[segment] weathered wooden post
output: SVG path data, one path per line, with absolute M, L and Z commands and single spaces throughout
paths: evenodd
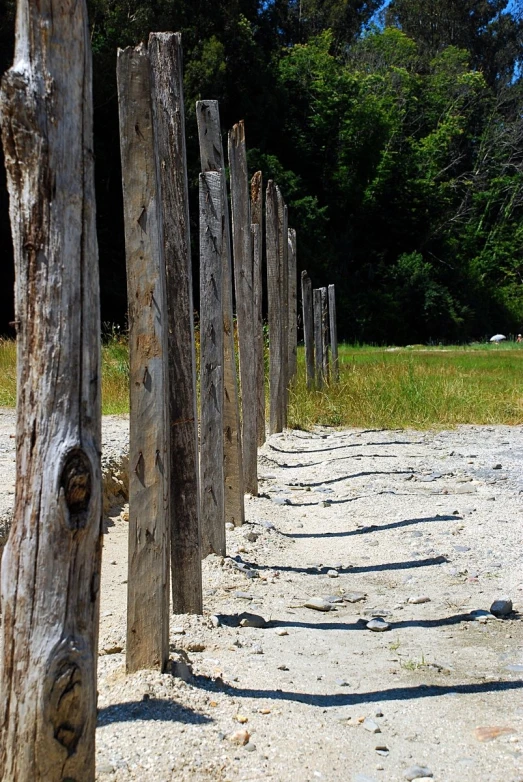
M 296 244 L 296 230 L 289 227 L 288 232 L 288 311 L 289 315 L 288 338 L 289 381 L 295 377 L 297 369 L 297 267 Z
M 230 235 L 228 202 L 225 178 L 223 178 L 224 200 L 224 240 L 222 244 L 222 284 L 224 347 L 224 395 L 223 406 L 224 452 L 225 520 L 238 526 L 244 523 L 244 505 L 243 472 L 238 393 L 236 370 L 233 322 L 231 241 Z M 197 101 L 196 108 L 202 172 L 224 170 L 224 157 L 220 126 L 218 101 Z
M 337 329 L 336 311 L 335 292 L 335 286 L 332 284 L 328 286 L 328 299 L 329 321 L 330 343 L 332 367 L 332 374 L 335 381 L 339 381 L 339 365 L 338 352 Z
M 199 205 L 200 215 L 200 399 L 201 403 L 200 426 L 200 460 L 202 548 L 204 556 L 212 552 L 224 556 L 226 551 L 223 460 L 223 347 L 222 304 L 222 250 L 224 217 L 222 172 L 213 172 L 200 173 Z
M 302 306 L 304 337 L 307 388 L 313 388 L 315 383 L 314 362 L 314 331 L 312 282 L 306 271 L 303 271 L 301 276 Z
M 126 666 L 129 672 L 144 668 L 165 668 L 169 651 L 169 505 L 168 501 L 169 463 L 167 420 L 167 327 L 165 277 L 160 190 L 153 125 L 149 60 L 145 45 L 118 51 L 117 68 L 125 232 L 129 313 L 130 387 L 129 538 Z
M 236 303 L 238 329 L 242 410 L 242 445 L 244 480 L 244 490 L 254 495 L 258 494 L 257 463 L 257 404 L 256 373 L 253 369 L 253 358 L 255 354 L 254 304 L 253 291 L 253 257 L 251 241 L 251 213 L 244 124 L 242 120 L 229 131 L 228 141 L 231 187 L 232 233 Z
M 322 302 L 321 289 L 313 289 L 314 333 L 314 345 L 316 386 L 319 390 L 323 387 L 324 381 L 323 335 L 322 332 Z
M 262 270 L 263 262 L 263 208 L 262 171 L 257 171 L 251 179 L 251 217 L 252 225 L 258 226 L 257 230 L 253 228 L 253 279 L 254 301 L 255 349 L 256 382 L 257 394 L 257 443 L 259 447 L 263 445 L 266 439 L 265 426 L 265 373 L 264 350 L 263 313 L 262 307 L 263 301 L 263 274 Z
M 95 780 L 96 681 L 102 517 L 100 454 L 100 318 L 93 166 L 91 60 L 86 8 L 84 0 L 43 0 L 39 3 L 18 0 L 14 65 L 1 80 L 1 117 L 16 271 L 15 299 L 17 332 L 18 378 L 16 446 L 16 485 L 13 524 L 2 558 L 2 653 L 0 718 L 0 777 L 3 782 L 60 782 L 67 779 Z
M 266 191 L 266 247 L 268 294 L 268 317 L 270 348 L 269 353 L 269 391 L 270 413 L 269 428 L 270 434 L 281 432 L 283 428 L 282 393 L 282 386 L 284 379 L 282 360 L 282 323 L 281 300 L 281 273 L 279 239 L 278 194 L 276 184 L 269 179 Z
M 151 64 L 153 88 L 153 107 L 160 179 L 165 271 L 166 275 L 168 412 L 170 447 L 169 495 L 170 499 L 170 547 L 173 609 L 174 613 L 202 613 L 202 588 L 200 532 L 198 433 L 196 390 L 196 364 L 194 338 L 192 275 L 183 89 L 183 63 L 181 35 L 177 33 L 152 33 L 149 38 L 149 56 Z
M 325 287 L 320 288 L 321 294 L 321 328 L 322 350 L 322 371 L 324 382 L 329 382 L 329 352 L 328 347 L 329 343 L 328 334 L 329 321 L 328 314 L 328 303 L 327 288 Z
M 282 358 L 281 363 L 282 383 L 281 387 L 282 425 L 285 429 L 287 425 L 289 370 L 288 345 L 288 329 L 289 325 L 288 306 L 288 210 L 280 190 L 277 186 L 278 206 L 278 216 L 280 279 L 280 304 L 282 340 Z

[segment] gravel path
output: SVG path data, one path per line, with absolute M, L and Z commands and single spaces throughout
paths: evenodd
M 99 671 L 98 779 L 103 780 L 240 780 L 380 782 L 430 778 L 440 782 L 523 782 L 523 632 L 519 611 L 523 603 L 523 573 L 521 567 L 523 492 L 521 427 L 464 427 L 448 432 L 319 430 L 273 436 L 259 453 L 260 497 L 247 499 L 245 527 L 227 532 L 230 558 L 208 557 L 204 563 L 205 616 L 173 616 L 171 631 L 172 666 L 169 673 L 145 672 L 124 676 L 127 531 L 126 506 L 114 506 L 108 517 L 103 566 Z M 14 418 L 11 411 L 0 412 L 0 515 L 12 503 Z M 123 417 L 104 418 L 104 456 L 118 464 L 127 446 L 127 420 Z M 502 620 L 488 613 L 493 600 L 510 597 L 515 610 Z M 327 612 L 306 606 L 318 602 Z

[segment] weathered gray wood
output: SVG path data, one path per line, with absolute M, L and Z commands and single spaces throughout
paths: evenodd
M 263 206 L 262 171 L 257 171 L 251 179 L 251 223 L 258 226 L 258 230 L 253 232 L 253 277 L 254 299 L 255 349 L 256 384 L 257 392 L 257 443 L 260 448 L 266 440 L 265 407 L 265 366 L 264 353 L 263 304 Z
M 288 230 L 288 305 L 289 319 L 288 324 L 288 350 L 289 382 L 295 377 L 297 369 L 297 267 L 296 244 L 296 231 L 290 227 Z
M 329 325 L 328 314 L 328 303 L 327 288 L 323 287 L 320 289 L 321 293 L 321 327 L 322 349 L 322 371 L 324 383 L 329 381 L 329 348 L 328 329 Z
M 223 337 L 222 314 L 222 250 L 224 217 L 222 172 L 213 172 L 200 173 L 199 204 L 200 218 L 200 442 L 201 521 L 202 537 L 202 552 L 205 557 L 212 552 L 224 556 L 226 552 L 223 457 Z
M 283 428 L 287 426 L 288 393 L 289 375 L 288 346 L 288 328 L 289 324 L 288 307 L 288 211 L 281 192 L 277 186 L 278 202 L 278 215 L 280 279 L 281 280 L 280 295 L 281 329 L 282 350 L 281 367 L 282 379 L 280 403 L 282 408 L 281 414 Z
M 253 370 L 253 359 L 255 355 L 254 304 L 253 277 L 253 257 L 251 241 L 251 212 L 244 123 L 240 120 L 229 133 L 228 139 L 231 191 L 232 237 L 239 350 L 242 411 L 242 445 L 244 490 L 254 495 L 258 494 L 257 463 L 257 403 L 256 374 Z
M 196 368 L 193 313 L 193 298 L 183 88 L 183 63 L 181 35 L 177 33 L 154 33 L 149 36 L 149 56 L 151 64 L 153 87 L 153 107 L 161 186 L 168 334 L 167 374 L 168 384 L 168 422 L 170 462 L 169 478 L 172 598 L 173 613 L 202 613 L 202 581 L 201 566 Z
M 332 369 L 332 376 L 335 381 L 339 381 L 339 365 L 338 352 L 337 329 L 336 311 L 335 292 L 335 286 L 332 284 L 328 286 L 328 299 L 329 321 L 330 342 Z
M 303 271 L 301 276 L 302 306 L 304 337 L 306 372 L 306 382 L 309 389 L 313 388 L 315 383 L 314 356 L 314 329 L 312 283 L 306 271 Z
M 159 180 L 153 128 L 149 58 L 145 46 L 119 50 L 117 62 L 118 89 L 129 316 L 130 379 L 129 542 L 126 666 L 129 672 L 144 668 L 165 668 L 169 651 L 169 520 L 168 497 L 169 456 L 167 424 L 167 326 L 164 259 Z
M 224 450 L 225 520 L 238 526 L 243 524 L 245 516 L 244 505 L 243 472 L 238 387 L 236 371 L 233 320 L 232 289 L 232 261 L 229 214 L 226 182 L 223 178 L 225 219 L 224 224 L 224 241 L 222 245 L 223 267 L 222 279 L 223 295 L 224 363 L 224 400 L 223 404 Z M 224 155 L 220 127 L 218 101 L 197 101 L 196 108 L 202 171 L 224 170 Z
M 324 381 L 323 366 L 324 368 L 323 351 L 322 326 L 322 302 L 321 289 L 313 289 L 314 332 L 315 376 L 316 386 L 319 390 L 323 387 Z
M 100 397 L 99 295 L 93 170 L 91 60 L 86 8 L 83 0 L 44 0 L 38 3 L 18 0 L 15 63 L 3 78 L 0 105 L 16 272 L 15 298 L 17 330 L 18 378 L 16 446 L 16 483 L 13 525 L 2 558 L 2 618 L 3 654 L 0 691 L 0 778 L 5 782 L 59 782 L 68 778 L 93 782 L 95 775 L 96 676 L 101 544 Z
M 269 179 L 266 191 L 266 248 L 267 270 L 268 300 L 269 352 L 269 432 L 272 434 L 283 431 L 282 402 L 282 387 L 284 375 L 282 369 L 282 323 L 281 300 L 281 277 L 278 206 L 278 194 L 276 184 Z

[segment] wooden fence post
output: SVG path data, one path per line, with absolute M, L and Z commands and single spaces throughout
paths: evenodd
M 278 192 L 274 182 L 269 179 L 266 191 L 266 246 L 268 293 L 268 317 L 270 348 L 269 353 L 269 389 L 270 411 L 269 430 L 271 434 L 283 431 L 282 403 L 282 384 L 284 380 L 282 360 L 282 323 L 281 300 L 281 272 L 279 242 Z
M 328 347 L 329 343 L 328 334 L 328 328 L 329 324 L 328 315 L 328 303 L 327 288 L 325 287 L 320 288 L 321 294 L 321 328 L 322 350 L 322 370 L 324 382 L 329 382 L 329 352 Z
M 237 320 L 238 326 L 242 412 L 242 446 L 244 478 L 244 490 L 254 495 L 258 495 L 257 462 L 257 402 L 256 373 L 253 369 L 253 359 L 256 352 L 254 322 L 253 259 L 251 240 L 251 216 L 244 122 L 240 120 L 229 133 L 228 142 L 231 188 L 232 231 Z
M 167 370 L 168 388 L 168 421 L 170 464 L 169 479 L 172 594 L 174 613 L 202 613 L 202 588 L 200 527 L 198 442 L 192 276 L 183 90 L 182 36 L 178 33 L 154 33 L 149 36 L 149 52 L 153 81 L 153 107 L 161 186 L 168 336 Z
M 223 303 L 224 357 L 224 390 L 223 411 L 224 447 L 225 520 L 239 526 L 244 522 L 243 462 L 242 457 L 238 391 L 235 357 L 233 322 L 231 240 L 230 235 L 228 198 L 225 178 L 223 178 L 224 200 L 224 240 L 222 244 L 223 267 L 222 272 Z M 218 101 L 197 101 L 196 108 L 202 172 L 224 170 L 224 159 L 220 123 Z
M 314 333 L 315 374 L 316 382 L 316 388 L 321 389 L 324 383 L 324 366 L 322 328 L 322 302 L 321 289 L 313 289 Z
M 91 57 L 85 2 L 68 0 L 33 3 L 18 1 L 15 64 L 2 78 L 1 117 L 16 271 L 15 301 L 17 330 L 18 380 L 16 446 L 16 486 L 13 524 L 2 558 L 2 618 L 3 654 L 0 688 L 0 778 L 5 782 L 57 782 L 69 778 L 93 782 L 95 775 L 96 682 L 102 516 L 100 454 L 100 321 L 92 143 Z
M 331 349 L 332 371 L 333 377 L 335 381 L 339 381 L 339 364 L 338 353 L 337 330 L 335 291 L 335 286 L 332 284 L 328 286 L 328 297 L 330 344 Z
M 200 467 L 201 489 L 202 547 L 204 556 L 212 552 L 224 556 L 226 551 L 223 462 L 223 341 L 222 312 L 222 251 L 224 214 L 222 172 L 207 172 L 200 174 L 199 206 L 200 214 L 200 401 L 201 405 L 200 426 Z
M 169 650 L 169 566 L 168 562 L 169 542 L 168 488 L 169 462 L 167 420 L 167 391 L 166 382 L 167 326 L 162 225 L 158 174 L 152 114 L 149 58 L 145 46 L 119 50 L 117 62 L 118 89 L 129 312 L 130 383 L 129 543 L 126 667 L 129 672 L 144 668 L 165 668 Z
M 312 282 L 306 271 L 303 271 L 301 276 L 302 306 L 304 337 L 307 388 L 312 389 L 315 384 L 314 357 L 314 331 Z
M 289 374 L 289 381 L 295 377 L 297 369 L 297 267 L 296 244 L 296 231 L 289 227 L 288 232 L 288 306 L 289 317 L 288 348 Z
M 280 402 L 282 409 L 281 415 L 283 429 L 287 426 L 288 393 L 289 375 L 288 344 L 288 328 L 289 324 L 288 307 L 288 211 L 281 192 L 277 186 L 278 206 L 279 257 L 280 269 L 280 300 L 282 353 L 281 366 L 282 380 Z
M 255 356 L 257 399 L 257 444 L 260 448 L 264 443 L 266 438 L 265 427 L 265 374 L 264 347 L 263 314 L 262 306 L 263 300 L 263 207 L 262 172 L 258 170 L 251 179 L 251 223 L 258 226 L 255 239 L 253 228 L 253 275 L 255 342 L 256 352 Z

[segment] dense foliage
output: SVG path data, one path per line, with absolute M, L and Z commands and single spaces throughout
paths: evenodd
M 198 98 L 218 98 L 225 129 L 242 117 L 246 122 L 250 166 L 279 181 L 289 206 L 291 223 L 298 231 L 299 268 L 307 268 L 316 286 L 336 282 L 339 301 L 339 333 L 342 338 L 381 342 L 412 342 L 466 339 L 497 331 L 523 330 L 523 13 L 519 0 L 339 0 L 89 0 L 94 58 L 98 220 L 104 320 L 123 319 L 125 310 L 124 257 L 115 70 L 116 48 L 138 43 L 152 30 L 181 29 L 184 39 L 186 107 L 191 190 L 194 198 L 199 163 L 193 105 Z M 6 68 L 12 53 L 12 1 L 0 0 L 0 64 Z M 5 258 L 10 252 L 3 193 L 0 197 L 0 244 Z

